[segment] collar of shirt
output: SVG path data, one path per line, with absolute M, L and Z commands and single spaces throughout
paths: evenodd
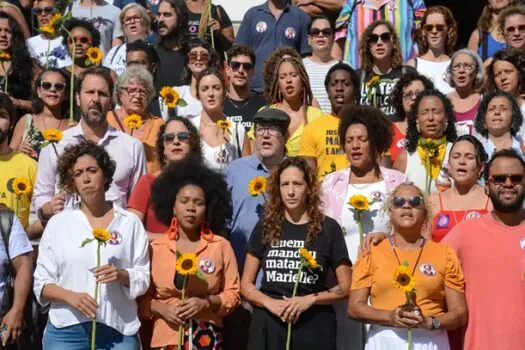
M 99 140 L 98 145 L 104 144 L 109 138 L 114 138 L 118 137 L 118 133 L 116 129 L 107 123 L 106 129 L 103 137 Z M 84 121 L 80 121 L 76 126 L 68 130 L 68 134 L 73 138 L 79 138 L 84 139 L 84 135 L 82 126 L 83 122 Z
M 81 209 L 80 207 L 81 203 L 79 203 L 81 202 L 75 203 L 72 209 L 74 214 L 78 216 L 80 222 L 83 222 L 90 230 L 95 228 L 92 227 L 87 219 L 87 217 Z M 114 212 L 114 218 L 111 222 L 110 225 L 111 227 L 113 222 L 117 222 L 121 216 L 127 217 L 128 216 L 128 212 L 127 212 L 121 207 L 114 202 L 113 201 L 112 205 Z
M 170 250 L 177 256 L 177 241 L 170 239 L 168 235 L 166 234 L 150 243 L 152 246 L 156 245 L 160 246 L 161 245 L 167 245 Z M 220 240 L 214 232 L 214 236 L 211 240 L 207 240 L 200 238 L 198 249 L 193 253 L 198 254 L 207 249 L 208 245 L 216 243 L 220 241 Z
M 254 153 L 254 154 L 248 157 L 247 162 L 249 166 L 256 170 L 263 170 L 267 172 L 269 172 L 269 171 L 260 160 L 256 153 Z

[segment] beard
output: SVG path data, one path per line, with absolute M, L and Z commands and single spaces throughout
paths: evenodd
M 505 213 L 509 213 L 518 212 L 522 208 L 525 197 L 525 191 L 522 190 L 521 192 L 517 191 L 518 193 L 517 197 L 513 201 L 509 202 L 502 201 L 499 197 L 499 191 L 495 191 L 489 190 L 489 196 L 492 202 L 494 209 L 499 212 Z
M 99 124 L 106 119 L 106 115 L 108 111 L 108 110 L 99 105 L 95 108 L 100 112 L 98 113 L 93 113 L 93 111 L 89 109 L 95 107 L 93 106 L 88 106 L 84 108 L 81 108 L 81 119 L 88 124 L 92 125 L 95 124 Z

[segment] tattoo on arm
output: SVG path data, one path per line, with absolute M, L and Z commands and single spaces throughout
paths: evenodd
M 334 287 L 329 290 L 329 291 L 339 295 L 344 294 L 344 292 L 340 285 L 338 285 Z

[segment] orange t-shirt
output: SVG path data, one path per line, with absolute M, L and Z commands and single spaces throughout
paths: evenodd
M 445 296 L 445 286 L 464 294 L 465 283 L 462 269 L 457 256 L 453 249 L 445 245 L 431 241 L 426 241 L 418 265 L 413 273 L 416 280 L 416 302 L 426 316 L 434 316 L 444 313 L 446 309 Z M 399 265 L 389 239 L 386 239 L 379 244 L 371 247 L 370 254 L 359 257 L 353 268 L 352 283 L 351 290 L 370 288 L 371 304 L 374 308 L 384 310 L 391 310 L 406 303 L 406 295 L 393 284 L 394 274 Z M 397 254 L 401 263 L 407 261 L 411 270 L 415 267 L 420 248 L 409 252 L 396 247 Z

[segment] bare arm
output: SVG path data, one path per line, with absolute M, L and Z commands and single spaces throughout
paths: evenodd
M 46 284 L 42 290 L 42 297 L 47 300 L 53 303 L 58 303 L 67 304 L 81 312 L 88 318 L 94 318 L 96 314 L 98 307 L 97 303 L 89 294 L 85 293 L 77 293 L 63 288 L 55 284 Z
M 24 130 L 26 126 L 26 116 L 23 116 L 16 124 L 15 128 L 14 129 L 12 137 L 9 145 L 12 150 L 17 150 L 19 149 L 22 142 L 22 141 Z
M 439 327 L 446 330 L 453 330 L 461 327 L 466 325 L 468 316 L 465 295 L 462 293 L 448 287 L 445 287 L 445 296 L 447 308 L 447 312 L 443 314 L 436 317 L 440 322 L 441 326 Z M 425 317 L 426 321 L 431 323 L 430 317 Z
M 332 57 L 333 57 L 338 60 L 342 60 L 343 58 L 343 50 L 345 43 L 345 39 L 343 38 L 338 40 L 333 44 L 331 52 Z
M 330 12 L 337 12 L 341 10 L 345 3 L 345 0 L 294 0 L 294 4 L 298 7 L 302 8 L 302 7 L 310 5 L 315 5 L 321 8 L 322 9 L 327 10 Z
M 403 172 L 404 174 L 406 170 L 408 154 L 406 150 L 403 150 L 398 156 L 393 166 L 394 169 Z
M 474 51 L 475 52 L 477 52 L 480 44 L 480 33 L 478 29 L 475 29 L 472 33 L 469 39 L 468 44 L 468 48 Z
M 233 44 L 235 40 L 235 36 L 233 26 L 228 26 L 230 27 L 222 28 L 220 32 L 220 36 L 221 40 L 224 45 L 225 49 L 229 49 Z
M 247 133 L 245 133 L 244 138 L 243 144 L 243 148 L 241 154 L 243 157 L 248 156 L 249 156 L 252 154 L 251 147 L 251 143 Z

